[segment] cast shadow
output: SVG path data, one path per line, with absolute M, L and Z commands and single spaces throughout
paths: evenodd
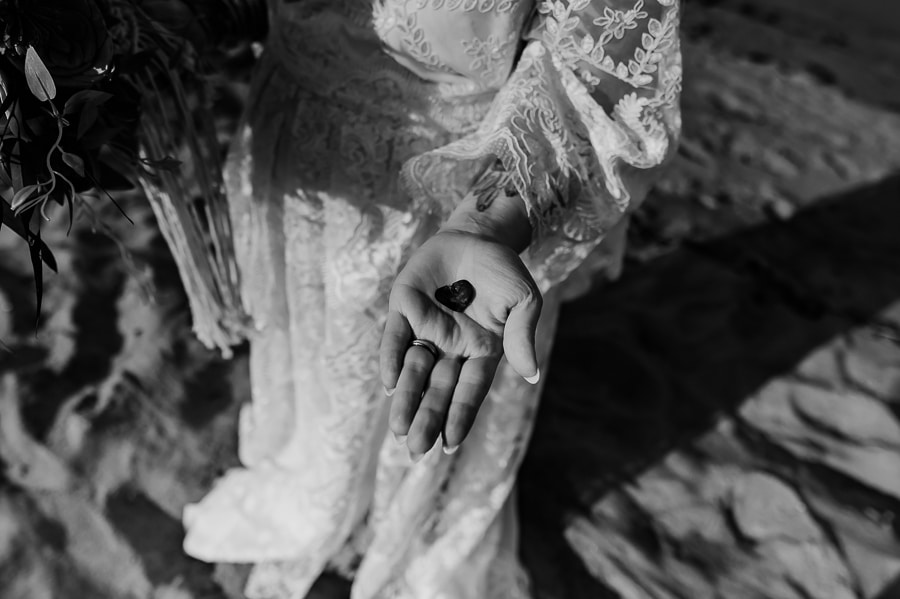
M 897 599 L 900 595 L 900 576 L 892 581 L 886 588 L 873 599 Z
M 900 299 L 900 179 L 898 175 L 823 201 L 788 221 L 760 226 L 724 239 L 688 246 L 653 262 L 629 269 L 622 279 L 564 307 L 538 423 L 519 480 L 520 517 L 523 524 L 523 557 L 540 588 L 542 576 L 550 576 L 568 599 L 618 596 L 591 575 L 562 536 L 567 519 L 574 513 L 583 513 L 603 496 L 659 461 L 671 450 L 702 435 L 722 414 L 731 412 L 774 377 L 790 371 L 813 350 L 855 326 L 871 321 L 887 306 Z

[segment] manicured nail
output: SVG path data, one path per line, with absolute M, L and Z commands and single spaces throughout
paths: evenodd
M 535 385 L 539 382 L 540 378 L 540 369 L 538 369 L 534 375 L 530 377 L 524 377 L 527 382 L 532 385 Z
M 385 387 L 384 390 L 385 394 L 387 397 L 391 397 L 394 393 L 396 389 L 397 388 L 393 388 L 389 389 Z
M 398 445 L 402 445 L 406 443 L 407 435 L 399 435 L 395 433 L 392 433 L 396 442 Z
M 445 433 L 442 431 L 441 435 L 442 451 L 447 455 L 451 455 L 455 453 L 459 448 L 459 444 L 451 446 L 447 442 Z

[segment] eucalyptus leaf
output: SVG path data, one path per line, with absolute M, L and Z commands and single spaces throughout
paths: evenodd
M 80 141 L 84 136 L 98 120 L 99 114 L 98 104 L 94 103 L 85 103 L 80 113 L 77 132 L 77 137 Z
M 16 215 L 9 204 L 4 200 L 0 199 L 0 211 L 2 211 L 2 224 L 6 226 L 18 236 L 28 243 L 32 247 L 37 246 L 41 253 L 41 257 L 44 262 L 53 272 L 57 272 L 57 264 L 54 256 L 49 248 L 41 239 L 28 229 L 27 224 L 30 221 L 32 212 L 27 212 L 23 215 L 19 216 Z
M 8 161 L 10 176 L 12 180 L 14 188 L 21 188 L 24 184 L 24 179 L 21 166 L 16 159 L 9 162 Z M 15 157 L 17 159 L 21 157 L 20 148 L 23 140 L 20 138 L 15 144 L 9 154 L 9 156 Z
M 58 268 L 55 258 L 50 249 L 42 239 L 39 232 L 30 231 L 28 224 L 32 219 L 34 210 L 29 210 L 20 215 L 16 215 L 9 204 L 5 200 L 0 200 L 0 210 L 2 210 L 2 224 L 7 226 L 18 236 L 27 242 L 29 249 L 35 281 L 35 288 L 37 308 L 36 323 L 39 318 L 43 292 L 43 275 L 41 263 L 45 264 L 52 272 L 57 272 Z
M 17 100 L 16 96 L 7 92 L 4 84 L 2 80 L 2 74 L 0 74 L 0 96 L 2 96 L 2 101 L 0 101 L 0 113 L 5 115 L 9 109 L 13 106 L 13 103 Z
M 4 200 L 0 199 L 0 210 L 2 210 L 2 223 L 10 229 L 17 235 L 27 242 L 28 239 L 28 232 L 21 220 L 14 212 L 9 204 Z
M 64 114 L 69 115 L 73 114 L 81 110 L 87 105 L 100 106 L 112 98 L 112 94 L 96 90 L 80 90 L 72 95 L 67 101 L 63 109 Z
M 85 177 L 85 165 L 83 159 L 73 153 L 64 152 L 62 155 L 62 161 L 81 177 Z
M 37 191 L 38 187 L 37 185 L 27 185 L 18 190 L 14 195 L 11 202 L 11 207 L 14 211 L 16 210 L 30 199 L 33 194 Z
M 29 246 L 29 250 L 33 272 L 36 299 L 35 318 L 35 330 L 37 330 L 39 325 L 41 313 L 43 294 L 43 247 L 40 235 L 40 229 L 34 235 L 34 241 L 30 241 Z
M 80 201 L 85 202 L 84 198 L 77 194 L 76 195 L 74 191 L 70 194 L 65 194 L 65 200 L 68 210 L 69 223 L 68 223 L 66 235 L 69 236 L 71 233 L 74 222 L 74 205 L 75 197 L 78 197 Z
M 53 100 L 56 96 L 56 86 L 49 71 L 33 46 L 29 46 L 26 52 L 25 63 L 25 73 L 27 84 L 31 92 L 38 100 L 43 101 Z

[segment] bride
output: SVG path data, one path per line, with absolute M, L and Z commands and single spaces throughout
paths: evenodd
M 185 510 L 186 552 L 206 561 L 255 563 L 245 593 L 257 599 L 302 598 L 323 570 L 336 570 L 353 579 L 353 598 L 470 599 L 529 597 L 527 578 L 518 562 L 514 485 L 537 410 L 560 300 L 586 271 L 615 271 L 629 212 L 637 206 L 674 149 L 679 129 L 680 61 L 677 0 L 270 0 L 270 32 L 241 129 L 233 144 L 226 175 L 246 307 L 254 322 L 251 344 L 252 401 L 240 413 L 240 468 L 227 472 L 204 500 Z

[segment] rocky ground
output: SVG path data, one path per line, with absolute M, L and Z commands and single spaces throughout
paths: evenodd
M 704 599 L 887 599 L 900 595 L 900 184 L 900 26 L 885 0 L 687 0 L 684 29 L 686 40 L 685 137 L 675 166 L 635 222 L 626 276 L 565 307 L 539 424 L 521 479 L 522 553 L 542 599 Z M 0 337 L 11 350 L 0 355 L 0 453 L 6 470 L 0 481 L 0 595 L 5 599 L 222 599 L 235 596 L 241 571 L 204 565 L 182 556 L 180 507 L 201 495 L 220 469 L 233 462 L 236 405 L 247 395 L 246 354 L 227 363 L 194 342 L 176 274 L 146 208 L 135 199 L 126 208 L 140 226 L 127 229 L 122 248 L 83 224 L 72 236 L 51 238 L 62 272 L 48 284 L 44 324 L 34 335 L 29 268 L 5 231 L 0 236 Z

